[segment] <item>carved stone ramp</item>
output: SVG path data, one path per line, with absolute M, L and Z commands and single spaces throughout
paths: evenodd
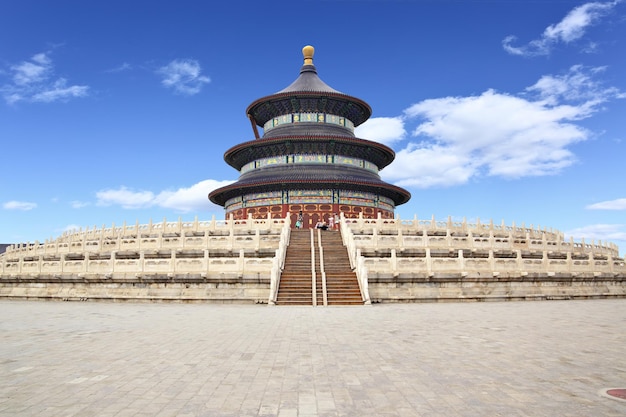
M 341 234 L 339 231 L 321 231 L 321 242 L 322 240 L 324 270 L 326 277 L 326 283 L 327 301 L 328 305 L 364 305 L 356 274 L 351 268 L 348 253 L 342 241 Z
M 290 243 L 286 252 L 284 268 L 281 275 L 276 302 L 277 305 L 364 305 L 356 275 L 351 268 L 347 251 L 343 245 L 340 232 L 336 231 L 300 230 L 291 230 Z
M 313 289 L 312 246 L 311 233 L 311 229 L 296 229 L 291 231 L 290 242 L 286 251 L 284 267 L 280 279 L 276 302 L 277 305 L 313 305 Z M 322 286 L 321 277 L 316 277 L 316 304 L 323 305 Z M 315 271 L 319 271 L 319 261 L 316 261 Z

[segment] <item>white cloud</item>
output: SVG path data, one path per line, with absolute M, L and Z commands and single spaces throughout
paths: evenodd
M 404 149 L 396 153 L 396 160 L 384 170 L 385 178 L 395 183 L 399 186 L 422 188 L 452 186 L 465 183 L 473 174 L 475 169 L 470 159 L 461 153 L 449 153 L 444 146 L 433 144 L 421 143 L 419 144 L 410 144 Z
M 389 144 L 403 139 L 406 135 L 406 131 L 404 128 L 404 120 L 400 117 L 379 117 L 370 119 L 356 128 L 355 133 L 357 137 L 366 138 L 370 140 L 377 141 L 385 144 Z
M 64 233 L 67 232 L 71 232 L 69 233 L 77 232 L 80 230 L 82 230 L 82 227 L 78 225 L 74 224 L 69 224 L 60 231 Z
M 381 173 L 385 179 L 402 186 L 426 187 L 462 184 L 477 176 L 484 175 L 514 178 L 555 174 L 576 162 L 576 157 L 568 148 L 573 144 L 589 138 L 594 134 L 575 123 L 589 117 L 599 110 L 601 104 L 611 99 L 625 97 L 614 88 L 603 88 L 591 78 L 602 71 L 575 66 L 567 74 L 560 76 L 546 76 L 518 96 L 489 90 L 477 96 L 428 99 L 413 105 L 404 111 L 403 119 L 405 125 L 418 121 L 414 128 L 407 128 L 418 141 L 410 141 L 404 148 L 396 152 L 396 160 Z
M 52 61 L 48 53 L 40 53 L 35 55 L 28 60 L 12 66 L 10 68 L 12 75 L 12 82 L 1 86 L 0 93 L 8 104 L 13 104 L 21 101 L 26 102 L 34 102 L 49 103 L 57 101 L 66 101 L 71 98 L 88 96 L 89 86 L 73 85 L 67 85 L 67 80 L 63 78 L 54 78 L 54 73 Z
M 156 197 L 155 202 L 161 207 L 174 209 L 183 212 L 187 212 L 201 210 L 205 210 L 210 205 L 214 205 L 208 199 L 208 194 L 215 189 L 221 187 L 231 184 L 234 181 L 225 181 L 205 180 L 186 188 L 181 188 L 175 191 L 163 191 Z
M 86 202 L 77 201 L 73 201 L 70 203 L 72 208 L 79 209 L 90 205 L 90 203 Z
M 590 68 L 579 65 L 573 65 L 566 74 L 558 76 L 550 75 L 543 76 L 532 86 L 526 89 L 527 92 L 535 93 L 549 104 L 555 104 L 561 101 L 586 101 L 587 107 L 579 106 L 578 110 L 583 118 L 589 114 L 595 112 L 595 105 L 605 101 L 608 97 L 625 98 L 626 94 L 613 87 L 606 88 L 595 78 L 606 71 L 607 67 L 596 67 Z
M 201 74 L 201 67 L 197 60 L 187 59 L 189 60 L 172 60 L 169 64 L 158 69 L 157 73 L 162 76 L 161 83 L 168 88 L 173 88 L 175 92 L 185 95 L 194 95 L 200 92 L 204 84 L 209 83 L 210 78 Z
M 57 101 L 67 101 L 67 99 L 77 97 L 85 97 L 88 93 L 88 86 L 78 86 L 76 85 L 67 87 L 66 79 L 60 78 L 51 85 L 32 95 L 31 101 L 36 102 L 43 102 L 47 103 Z
M 584 4 L 575 8 L 568 13 L 563 20 L 555 25 L 551 25 L 546 28 L 543 35 L 544 38 L 558 40 L 568 43 L 580 38 L 584 35 L 586 28 L 596 23 L 598 19 L 617 5 L 618 1 L 604 3 L 596 2 L 592 2 Z
M 107 73 L 117 73 L 127 71 L 132 69 L 133 67 L 132 65 L 126 62 L 125 62 L 120 65 L 111 69 L 104 71 Z
M 532 41 L 526 45 L 517 47 L 511 44 L 517 39 L 512 35 L 506 37 L 502 42 L 504 49 L 509 53 L 514 55 L 527 56 L 548 55 L 554 45 L 561 42 L 567 44 L 574 42 L 582 38 L 589 27 L 597 23 L 604 16 L 611 12 L 612 10 L 621 0 L 603 3 L 599 2 L 592 2 L 586 3 L 571 10 L 559 23 L 548 26 L 544 31 L 540 38 Z M 593 50 L 597 47 L 593 43 L 592 46 L 585 47 L 586 50 Z
M 98 201 L 97 204 L 106 206 L 113 205 L 119 205 L 127 209 L 137 209 L 155 206 L 171 209 L 184 213 L 204 210 L 216 206 L 208 200 L 208 194 L 215 189 L 232 183 L 233 181 L 204 180 L 191 186 L 172 191 L 168 190 L 156 194 L 150 191 L 135 191 L 123 186 L 118 189 L 103 190 L 96 193 Z
M 589 205 L 585 208 L 593 210 L 626 210 L 626 198 L 621 198 L 619 199 L 605 201 Z
M 17 65 L 10 66 L 14 73 L 13 78 L 15 85 L 22 86 L 43 81 L 47 78 L 52 70 L 52 63 L 45 53 L 40 53 L 32 57 L 30 63 L 29 61 L 25 61 Z
M 574 229 L 564 232 L 567 239 L 571 237 L 575 239 L 584 239 L 588 244 L 591 240 L 607 242 L 622 241 L 626 241 L 626 226 L 622 224 L 595 224 Z
M 3 208 L 9 210 L 15 210 L 28 211 L 33 209 L 37 207 L 36 203 L 27 202 L 15 201 L 10 201 L 3 204 Z
M 113 205 L 119 205 L 127 209 L 138 209 L 152 206 L 154 203 L 154 194 L 149 191 L 134 191 L 123 186 L 118 189 L 103 190 L 96 193 L 98 201 L 97 204 L 106 206 Z

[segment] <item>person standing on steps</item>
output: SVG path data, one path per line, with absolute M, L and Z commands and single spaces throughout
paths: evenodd
M 335 228 L 335 213 L 333 213 L 333 214 L 329 216 L 328 221 L 328 229 L 330 230 L 334 230 Z
M 303 226 L 303 214 L 301 210 L 300 210 L 298 215 L 296 223 L 296 227 L 297 229 L 301 229 Z

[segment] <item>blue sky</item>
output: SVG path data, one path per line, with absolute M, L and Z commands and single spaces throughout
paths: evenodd
M 626 251 L 626 1 L 449 1 L 445 0 L 256 2 L 252 1 L 55 1 L 5 0 L 0 17 L 0 131 L 2 177 L 0 181 L 0 243 L 43 241 L 75 228 L 151 221 L 223 218 L 223 209 L 208 202 L 207 193 L 238 178 L 238 173 L 223 161 L 223 153 L 233 145 L 255 138 L 244 109 L 256 99 L 279 91 L 296 79 L 302 62 L 301 48 L 310 43 L 316 50 L 314 61 L 321 79 L 337 90 L 367 101 L 373 109 L 372 119 L 357 129 L 357 136 L 387 144 L 396 151 L 396 161 L 380 173 L 383 179 L 409 189 L 413 199 L 395 211 L 401 218 L 429 218 L 522 224 L 553 228 L 577 239 L 611 241 Z

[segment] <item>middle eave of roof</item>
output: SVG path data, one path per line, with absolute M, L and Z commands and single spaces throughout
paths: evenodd
M 229 165 L 238 170 L 248 162 L 265 157 L 280 156 L 297 153 L 310 153 L 309 149 L 304 152 L 299 152 L 301 147 L 314 145 L 320 148 L 324 153 L 341 155 L 345 154 L 337 148 L 342 147 L 347 152 L 349 148 L 353 148 L 352 152 L 344 155 L 363 158 L 377 165 L 380 170 L 389 165 L 395 159 L 395 152 L 385 145 L 376 142 L 358 138 L 327 136 L 280 136 L 267 139 L 257 139 L 235 145 L 224 153 L 224 159 Z

